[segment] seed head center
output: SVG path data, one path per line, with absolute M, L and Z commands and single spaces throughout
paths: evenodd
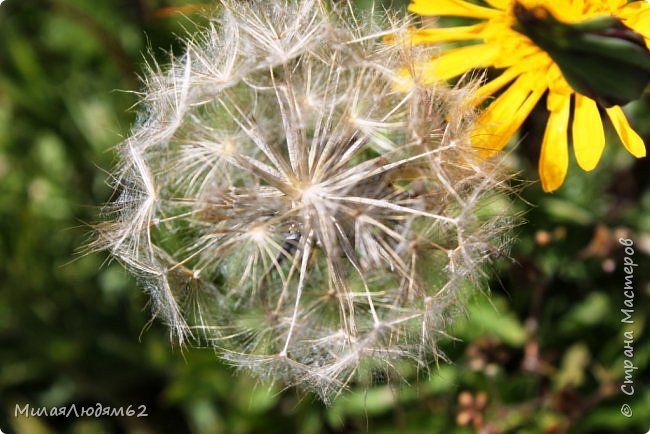
M 305 183 L 297 190 L 298 196 L 302 205 L 307 206 L 313 205 L 315 202 L 322 201 L 324 196 L 324 191 L 323 187 L 317 184 Z

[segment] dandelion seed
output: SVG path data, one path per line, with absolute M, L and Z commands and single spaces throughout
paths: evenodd
M 473 154 L 469 139 L 473 114 L 462 108 L 467 90 L 415 85 L 407 94 L 396 91 L 397 68 L 431 55 L 399 43 L 385 46 L 382 38 L 389 33 L 406 40 L 408 23 L 393 19 L 377 30 L 361 25 L 350 10 L 312 0 L 297 2 L 274 0 L 266 2 L 223 1 L 223 9 L 200 34 L 188 40 L 185 55 L 165 70 L 154 65 L 148 73 L 139 122 L 123 145 L 114 183 L 121 196 L 107 208 L 111 221 L 100 228 L 97 244 L 125 263 L 143 282 L 176 337 L 214 346 L 223 358 L 264 378 L 312 390 L 328 402 L 367 368 L 392 370 L 400 359 L 411 359 L 424 368 L 439 354 L 436 343 L 460 301 L 466 285 L 479 283 L 485 263 L 502 248 L 502 233 L 508 221 L 482 211 L 486 201 L 504 188 L 497 169 Z

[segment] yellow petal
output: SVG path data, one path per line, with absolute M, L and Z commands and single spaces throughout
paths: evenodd
M 625 4 L 616 15 L 624 19 L 634 19 L 642 16 L 650 10 L 650 4 L 646 1 L 633 1 L 633 2 Z
M 631 28 L 642 35 L 647 39 L 650 37 L 650 3 L 643 1 L 635 1 L 624 6 L 617 16 L 623 19 L 625 25 Z M 646 39 L 646 45 L 648 42 Z
M 473 146 L 480 150 L 482 155 L 486 157 L 492 156 L 502 149 L 519 128 L 532 110 L 547 88 L 543 76 L 544 70 L 534 74 L 526 74 L 521 76 L 489 106 L 477 121 L 477 126 L 472 137 Z
M 410 68 L 402 67 L 396 73 L 393 77 L 392 86 L 395 91 L 400 92 L 407 92 L 413 89 L 415 85 L 414 76 L 413 72 Z
M 436 59 L 426 63 L 424 69 L 420 70 L 424 76 L 434 77 L 438 80 L 447 80 L 460 75 L 472 69 L 490 66 L 494 58 L 499 54 L 499 47 L 494 45 L 481 44 L 457 48 L 447 52 Z
M 627 4 L 627 0 L 606 0 L 607 5 L 612 9 L 619 9 L 621 8 Z
M 546 73 L 546 78 L 551 95 L 555 94 L 562 95 L 568 95 L 573 93 L 574 91 L 564 78 L 561 71 L 556 63 L 552 63 L 547 74 Z M 553 111 L 550 107 L 549 111 Z
M 632 129 L 628 122 L 622 109 L 618 106 L 610 107 L 606 111 L 617 133 L 626 149 L 634 156 L 638 158 L 645 157 L 646 151 L 644 143 L 640 136 Z
M 567 22 L 572 22 L 581 21 L 588 17 L 585 15 L 586 9 L 584 0 L 571 0 L 567 1 L 559 1 L 549 2 L 544 5 L 557 19 Z M 593 0 L 589 0 L 592 6 L 598 4 Z
M 503 10 L 509 7 L 511 2 L 511 0 L 486 0 L 487 3 L 493 7 L 499 9 Z
M 538 62 L 539 58 L 535 58 L 534 55 L 516 62 L 514 65 L 508 67 L 498 76 L 489 81 L 477 89 L 472 100 L 473 104 L 479 104 L 485 100 L 489 96 L 495 93 L 504 86 L 509 83 L 517 77 L 529 71 L 538 70 L 545 70 L 547 66 Z M 501 52 L 501 57 L 507 56 L 507 53 Z
M 473 96 L 472 103 L 477 105 L 484 101 L 486 98 L 495 93 L 505 85 L 513 80 L 522 73 L 521 63 L 506 69 L 503 73 L 486 83 L 478 89 Z
M 556 110 L 551 112 L 549 118 L 545 132 L 541 150 L 539 166 L 539 172 L 542 185 L 544 191 L 549 192 L 553 191 L 560 187 L 565 179 L 568 167 L 568 139 L 567 139 L 570 108 L 570 95 L 562 95 L 562 104 L 553 104 Z
M 574 117 L 572 127 L 572 133 L 574 153 L 578 164 L 584 171 L 590 171 L 594 169 L 600 160 L 605 144 L 605 137 L 601 117 L 596 102 L 589 98 L 579 94 L 575 94 L 575 100 Z
M 423 29 L 419 29 L 411 34 L 411 40 L 413 44 L 432 43 L 439 42 L 456 41 L 481 39 L 480 34 L 485 27 L 485 24 L 477 24 L 470 26 L 448 27 L 443 28 Z
M 573 0 L 572 5 L 573 10 L 580 14 L 584 13 L 585 6 L 584 2 L 585 4 L 584 0 Z
M 415 0 L 409 5 L 408 10 L 419 15 L 432 16 L 453 16 L 486 19 L 502 14 L 502 12 L 497 10 L 476 5 L 460 0 Z

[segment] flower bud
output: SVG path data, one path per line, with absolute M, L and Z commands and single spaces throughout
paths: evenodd
M 515 3 L 514 14 L 517 21 L 512 28 L 526 36 L 552 58 L 558 66 L 567 82 L 575 91 L 593 99 L 605 107 L 624 105 L 640 97 L 650 82 L 650 53 L 642 36 L 625 25 L 619 18 L 612 16 L 604 16 L 573 24 L 564 23 L 555 18 L 549 11 L 542 7 L 527 8 L 520 3 Z

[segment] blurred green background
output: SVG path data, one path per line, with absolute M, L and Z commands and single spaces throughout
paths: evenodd
M 0 430 L 6 434 L 297 433 L 644 433 L 650 428 L 650 344 L 647 313 L 650 305 L 650 163 L 631 158 L 613 136 L 598 169 L 586 175 L 573 166 L 562 190 L 552 195 L 542 193 L 538 182 L 526 187 L 512 205 L 528 222 L 517 228 L 511 258 L 496 265 L 490 293 L 477 295 L 443 346 L 452 363 L 441 363 L 431 375 L 407 373 L 407 383 L 356 387 L 327 409 L 313 397 L 261 383 L 221 365 L 212 351 L 172 346 L 163 323 L 151 321 L 147 298 L 118 264 L 108 262 L 105 254 L 79 255 L 89 236 L 88 224 L 100 220 L 100 206 L 111 198 L 106 173 L 115 161 L 112 149 L 127 134 L 135 115 L 132 110 L 147 49 L 163 63 L 169 51 L 180 52 L 177 36 L 201 21 L 190 2 L 154 0 L 6 0 L 0 8 Z M 98 402 L 105 407 L 146 407 L 147 417 L 15 417 L 16 408 L 95 407 Z M 544 117 L 543 106 L 525 126 L 526 137 L 508 161 L 522 180 L 534 180 Z M 634 239 L 635 275 L 634 324 L 621 324 L 624 295 L 623 251 L 617 240 L 621 237 Z M 619 392 L 624 376 L 624 334 L 634 333 L 634 396 Z M 628 106 L 633 124 L 650 144 L 650 98 Z M 620 411 L 628 403 L 633 415 L 626 418 Z

